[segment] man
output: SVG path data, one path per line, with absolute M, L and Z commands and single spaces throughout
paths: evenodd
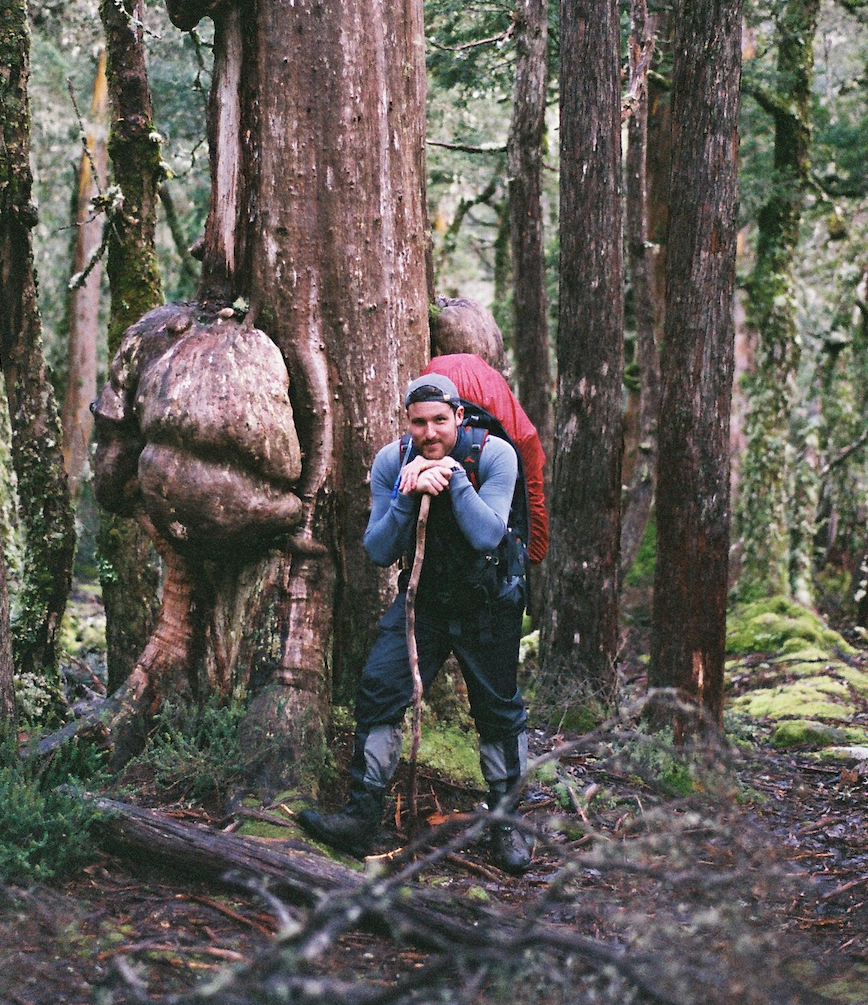
M 431 497 L 424 559 L 417 591 L 415 625 L 420 674 L 426 690 L 449 655 L 454 653 L 466 681 L 471 711 L 479 735 L 480 761 L 490 808 L 502 803 L 525 769 L 527 756 L 526 711 L 516 680 L 525 592 L 523 576 L 502 574 L 506 566 L 497 550 L 504 538 L 518 469 L 515 451 L 506 441 L 490 435 L 477 455 L 478 490 L 472 485 L 465 466 L 474 454 L 472 434 L 462 426 L 463 412 L 457 390 L 451 379 L 433 372 L 411 381 L 405 396 L 410 444 L 391 443 L 379 451 L 372 468 L 372 511 L 363 542 L 370 557 L 384 568 L 401 559 L 411 565 L 419 501 L 425 493 Z M 310 809 L 299 814 L 299 824 L 322 841 L 361 857 L 370 852 L 380 824 L 386 788 L 397 766 L 401 750 L 401 724 L 412 699 L 412 679 L 406 642 L 406 591 L 409 574 L 405 569 L 399 578 L 399 593 L 379 623 L 379 634 L 364 669 L 357 694 L 355 736 L 349 806 L 329 816 Z M 492 849 L 497 865 L 514 874 L 524 874 L 531 862 L 530 850 L 521 832 L 504 823 L 492 829 Z

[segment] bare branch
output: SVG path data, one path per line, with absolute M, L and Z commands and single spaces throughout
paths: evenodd
M 505 153 L 507 149 L 506 145 L 486 147 L 482 147 L 466 144 L 458 144 L 445 141 L 428 140 L 426 145 L 434 146 L 466 153 L 477 154 Z

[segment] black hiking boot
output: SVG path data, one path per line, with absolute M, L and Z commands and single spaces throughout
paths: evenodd
M 530 867 L 532 860 L 533 842 L 523 831 L 507 821 L 493 824 L 490 830 L 490 844 L 493 863 L 499 868 L 512 875 L 519 876 L 524 875 Z M 504 794 L 496 792 L 489 792 L 487 803 L 489 809 L 494 809 L 504 798 Z
M 316 810 L 308 809 L 301 811 L 297 817 L 300 826 L 313 837 L 329 846 L 358 858 L 363 858 L 370 853 L 380 829 L 385 790 L 367 786 L 351 792 L 349 805 L 341 811 L 331 814 L 323 814 Z
M 504 824 L 500 823 L 493 826 L 491 830 L 491 849 L 493 862 L 499 868 L 512 875 L 519 876 L 524 875 L 531 866 L 532 858 L 532 845 L 522 831 L 510 824 Z

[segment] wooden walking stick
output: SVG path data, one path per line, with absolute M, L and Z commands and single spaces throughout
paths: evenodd
M 417 767 L 418 752 L 421 741 L 421 718 L 423 687 L 421 678 L 415 632 L 415 601 L 425 550 L 425 540 L 431 496 L 425 492 L 421 498 L 416 530 L 415 554 L 407 589 L 406 602 L 406 634 L 409 662 L 413 683 L 413 701 L 412 734 L 410 757 L 410 834 L 416 831 L 418 812 L 418 790 Z

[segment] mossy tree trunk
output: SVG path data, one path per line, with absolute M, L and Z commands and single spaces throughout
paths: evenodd
M 368 474 L 376 450 L 403 430 L 402 394 L 408 380 L 425 366 L 428 345 L 424 165 L 424 70 L 421 2 L 350 2 L 327 9 L 313 1 L 259 0 L 253 4 L 227 3 L 215 14 L 215 64 L 209 120 L 212 184 L 199 299 L 203 309 L 235 309 L 276 343 L 288 366 L 294 420 L 303 452 L 302 475 L 295 489 L 303 504 L 301 523 L 287 549 L 209 570 L 214 599 L 205 659 L 212 677 L 255 691 L 248 721 L 251 738 L 262 737 L 257 781 L 266 788 L 291 782 L 313 783 L 322 769 L 329 696 L 350 693 L 368 651 L 391 576 L 372 566 L 361 546 L 369 508 Z M 168 6 L 175 25 L 189 30 L 209 11 L 207 2 L 174 2 Z
M 515 380 L 522 405 L 536 428 L 547 456 L 551 458 L 553 435 L 552 386 L 548 324 L 542 194 L 547 78 L 548 4 L 545 0 L 519 0 L 516 13 L 516 64 L 512 122 L 507 146 L 509 171 L 509 225 L 513 278 L 514 346 L 516 361 Z
M 656 509 L 658 545 L 654 590 L 649 688 L 676 688 L 701 706 L 712 723 L 722 722 L 729 532 L 729 419 L 734 343 L 733 303 L 737 225 L 737 170 L 739 93 L 741 58 L 741 8 L 737 0 L 682 0 L 678 14 L 672 96 L 673 148 L 666 272 L 666 316 L 661 367 L 663 377 Z M 676 713 L 674 726 L 678 738 L 697 727 L 695 721 Z
M 25 529 L 26 548 L 19 616 L 12 630 L 16 672 L 51 677 L 56 671 L 58 633 L 69 590 L 75 541 L 73 518 L 62 456 L 58 412 L 43 353 L 41 322 L 38 309 L 31 232 L 37 221 L 37 209 L 31 198 L 32 178 L 29 160 L 30 109 L 28 95 L 30 39 L 24 0 L 0 0 L 0 142 L 0 358 L 11 420 L 13 465 L 17 476 L 21 519 Z
M 623 280 L 621 206 L 619 17 L 617 5 L 609 0 L 564 0 L 561 5 L 561 276 L 557 398 L 551 521 L 551 538 L 546 589 L 546 614 L 541 627 L 541 653 L 544 670 L 554 683 L 577 685 L 590 696 L 608 704 L 614 696 L 619 599 L 619 551 L 621 490 L 623 342 Z
M 788 0 L 780 9 L 777 22 L 777 60 L 775 89 L 772 93 L 751 85 L 746 90 L 774 120 L 774 173 L 768 198 L 759 212 L 756 262 L 748 284 L 747 324 L 756 337 L 755 369 L 747 388 L 748 410 L 745 424 L 746 450 L 740 477 L 737 529 L 742 542 L 743 556 L 738 589 L 744 599 L 781 594 L 794 595 L 794 582 L 799 584 L 800 600 L 810 601 L 810 572 L 813 535 L 803 524 L 813 522 L 814 513 L 793 513 L 805 496 L 804 474 L 797 477 L 791 431 L 800 348 L 797 332 L 793 264 L 798 241 L 804 197 L 809 175 L 811 86 L 813 75 L 813 43 L 820 0 Z M 799 544 L 795 552 L 791 529 L 797 530 Z M 816 491 L 807 492 L 807 497 L 816 504 Z M 797 481 L 802 483 L 797 497 Z
M 154 126 L 140 22 L 141 4 L 136 0 L 103 0 L 100 9 L 106 35 L 108 84 L 111 104 L 111 128 L 109 142 L 114 195 L 106 207 L 110 223 L 107 270 L 111 299 L 107 342 L 110 359 L 118 349 L 125 329 L 147 311 L 162 302 L 162 288 L 156 254 L 155 237 L 158 188 L 163 176 L 160 145 Z M 135 521 L 102 511 L 100 516 L 99 541 L 100 574 L 106 617 L 108 687 L 111 692 L 122 686 L 144 650 L 158 615 L 159 564 L 149 537 Z

